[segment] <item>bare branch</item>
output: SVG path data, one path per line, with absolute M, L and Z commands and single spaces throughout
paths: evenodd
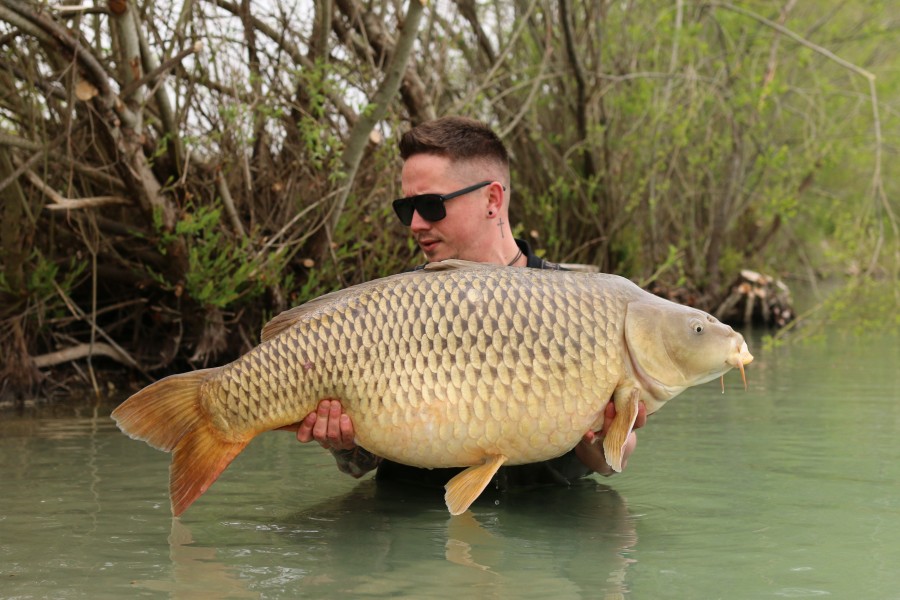
M 98 88 L 99 94 L 106 107 L 111 108 L 115 106 L 115 96 L 109 84 L 109 77 L 106 71 L 97 59 L 76 39 L 63 27 L 42 13 L 36 13 L 31 6 L 17 0 L 0 0 L 0 5 L 14 12 L 16 16 L 24 19 L 35 27 L 29 28 L 29 34 L 34 35 L 50 45 L 56 44 L 72 54 L 92 83 Z
M 41 150 L 44 146 L 44 144 L 35 141 L 22 138 L 18 136 L 9 134 L 4 132 L 0 132 L 0 146 L 16 147 L 33 151 Z
M 81 14 L 105 14 L 109 11 L 105 7 L 86 4 L 76 5 L 70 5 L 58 4 L 50 7 L 53 10 L 63 15 L 76 13 Z
M 484 55 L 488 65 L 492 65 L 496 63 L 496 57 L 489 39 L 482 26 L 478 17 L 477 8 L 476 4 L 474 0 L 456 0 L 456 3 L 462 15 L 469 23 L 472 28 L 478 42 L 478 45 Z
M 379 89 L 369 103 L 367 110 L 363 110 L 347 141 L 342 158 L 346 173 L 343 191 L 338 197 L 332 214 L 328 234 L 332 234 L 336 228 L 365 149 L 369 141 L 371 133 L 375 126 L 385 115 L 391 99 L 398 91 L 416 38 L 421 17 L 424 11 L 420 0 L 410 0 L 408 10 L 395 48 Z
M 184 49 L 174 56 L 153 68 L 153 70 L 145 74 L 139 79 L 132 81 L 122 88 L 121 95 L 127 97 L 142 86 L 153 83 L 167 72 L 181 63 L 186 57 L 201 51 L 203 47 L 202 42 L 198 41 L 190 47 Z
M 723 8 L 751 18 L 775 30 L 792 39 L 803 46 L 829 59 L 846 68 L 871 80 L 877 78 L 874 74 L 852 63 L 841 58 L 827 49 L 812 42 L 784 26 L 749 10 L 724 2 L 707 2 L 706 6 Z
M 575 111 L 577 128 L 579 137 L 579 143 L 584 142 L 588 138 L 587 91 L 587 83 L 585 69 L 578 51 L 574 37 L 570 0 L 559 0 L 560 18 L 562 22 L 567 54 L 575 80 L 576 86 Z M 582 155 L 583 160 L 582 173 L 584 177 L 592 177 L 596 170 L 592 152 L 586 146 Z
M 45 368 L 92 356 L 105 356 L 127 366 L 133 366 L 133 359 L 118 348 L 102 342 L 91 344 L 79 344 L 57 351 L 31 357 L 36 368 Z
M 222 173 L 221 170 L 216 173 L 216 184 L 226 212 L 236 233 L 244 238 L 246 234 L 236 210 L 232 196 Z
M 873 73 L 838 56 L 829 50 L 810 41 L 779 23 L 774 22 L 751 11 L 728 3 L 710 2 L 708 6 L 718 7 L 735 12 L 753 19 L 779 32 L 805 47 L 825 57 L 843 67 L 866 78 L 869 82 L 870 97 L 871 101 L 875 142 L 875 156 L 871 190 L 878 212 L 883 212 L 890 223 L 896 237 L 900 240 L 900 226 L 884 191 L 882 176 L 882 157 L 883 151 L 882 130 L 877 93 L 875 82 L 876 77 Z M 883 231 L 879 226 L 879 236 L 867 271 L 870 275 L 874 271 L 883 242 Z M 895 258 L 900 259 L 900 249 Z
M 268 24 L 257 17 L 251 16 L 250 21 L 254 27 L 278 45 L 291 59 L 295 63 L 306 69 L 314 69 L 315 65 L 301 50 Z M 355 123 L 357 117 L 355 112 L 339 97 L 329 93 L 329 99 L 348 123 Z M 237 4 L 223 0 L 206 0 L 236 16 L 241 16 L 241 9 Z
M 26 170 L 30 168 L 43 158 L 46 154 L 67 141 L 67 138 L 81 128 L 83 124 L 79 124 L 74 127 L 72 131 L 64 132 L 38 150 L 20 165 L 8 176 L 0 182 L 0 192 L 20 177 Z
M 53 285 L 59 295 L 71 313 L 83 321 L 88 322 L 92 329 L 98 333 L 124 358 L 126 363 L 147 375 L 136 360 L 117 343 L 102 329 L 93 320 L 89 320 L 86 313 L 74 303 L 67 293 L 54 281 Z
M 339 11 L 352 23 L 363 38 L 367 41 L 368 45 L 354 43 L 355 39 L 348 42 L 361 60 L 369 60 L 373 58 L 369 52 L 373 53 L 375 62 L 380 63 L 395 50 L 393 41 L 385 29 L 383 23 L 372 14 L 360 10 L 356 0 L 336 0 Z M 400 84 L 400 92 L 404 102 L 414 121 L 433 119 L 435 115 L 434 108 L 428 99 L 426 87 L 416 72 L 408 62 Z M 339 24 L 335 22 L 334 28 L 339 31 Z
M 52 200 L 53 204 L 44 207 L 50 210 L 72 210 L 97 207 L 112 204 L 129 204 L 128 199 L 118 196 L 103 196 L 72 199 L 66 198 L 54 190 L 42 180 L 33 171 L 29 170 L 24 173 L 29 181 L 43 193 Z
M 142 64 L 138 29 L 138 25 L 133 14 L 134 9 L 127 2 L 123 2 L 124 9 L 120 11 L 113 11 L 110 21 L 116 33 L 116 37 L 119 54 L 116 58 L 120 81 L 123 86 L 120 95 L 121 99 L 132 109 L 123 116 L 123 123 L 140 134 L 143 126 L 143 116 L 142 109 L 144 102 L 144 97 L 142 87 Z

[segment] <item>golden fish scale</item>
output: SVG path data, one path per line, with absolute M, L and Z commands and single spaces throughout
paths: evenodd
M 479 464 L 487 454 L 505 454 L 510 465 L 547 459 L 569 450 L 591 426 L 598 427 L 601 411 L 624 372 L 621 341 L 625 307 L 614 287 L 597 285 L 597 276 L 513 268 L 489 271 L 467 270 L 409 274 L 387 279 L 384 284 L 336 300 L 224 368 L 219 377 L 204 384 L 204 406 L 219 429 L 236 438 L 300 421 L 323 398 L 339 398 L 353 421 L 359 444 L 381 456 L 417 466 L 435 467 Z

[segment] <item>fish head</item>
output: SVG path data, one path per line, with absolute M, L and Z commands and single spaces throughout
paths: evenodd
M 738 368 L 744 376 L 743 366 L 750 363 L 753 358 L 742 335 L 706 312 L 654 297 L 649 299 L 631 302 L 626 313 L 625 328 L 626 344 L 636 376 L 657 402 L 662 402 L 676 395 L 688 387 L 701 384 L 719 377 L 733 368 Z

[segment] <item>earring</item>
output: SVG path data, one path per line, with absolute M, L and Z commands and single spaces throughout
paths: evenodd
M 494 216 L 494 212 L 493 210 L 489 210 L 487 214 L 488 214 L 489 217 L 493 217 Z

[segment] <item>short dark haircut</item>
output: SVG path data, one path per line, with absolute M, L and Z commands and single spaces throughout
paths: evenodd
M 509 167 L 509 156 L 505 145 L 491 128 L 482 122 L 465 117 L 451 116 L 428 121 L 417 126 L 402 135 L 399 143 L 400 155 L 404 161 L 410 157 L 419 154 L 429 154 L 447 157 L 453 161 L 487 160 L 499 163 L 507 171 Z

